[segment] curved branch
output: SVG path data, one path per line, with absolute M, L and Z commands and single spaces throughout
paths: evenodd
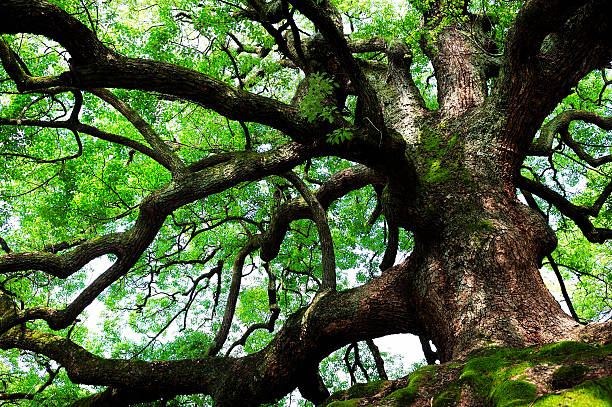
M 562 294 L 570 312 L 575 321 L 579 323 L 582 323 L 575 310 L 572 303 L 569 295 L 566 289 L 563 277 L 560 272 L 558 265 L 552 256 L 552 254 L 547 254 L 546 257 L 548 259 L 549 263 L 555 274 L 561 289 Z M 548 217 L 541 209 L 531 193 L 528 191 L 521 190 L 521 191 L 527 202 L 528 206 L 535 210 L 542 215 L 544 219 L 548 220 Z
M 10 248 L 10 247 L 6 241 L 6 240 L 0 237 L 0 249 L 1 247 L 3 251 L 8 254 L 12 252 L 12 251 Z
M 125 248 L 122 243 L 124 233 L 115 233 L 89 240 L 80 244 L 74 249 L 68 253 L 58 254 L 39 252 L 33 252 L 19 253 L 13 252 L 0 256 L 0 267 L 2 273 L 9 273 L 27 270 L 39 270 L 58 278 L 66 278 L 80 269 L 90 261 L 105 254 L 114 254 L 118 256 L 122 253 Z
M 429 339 L 423 335 L 419 335 L 419 340 L 426 360 L 429 365 L 434 365 L 436 361 L 438 358 L 437 352 L 432 349 L 431 344 Z
M 394 264 L 398 249 L 399 243 L 399 228 L 395 225 L 390 224 L 388 232 L 388 239 L 384 255 L 379 267 L 381 270 L 385 270 L 389 268 Z
M 225 356 L 229 356 L 234 348 L 239 345 L 244 346 L 249 336 L 255 331 L 259 329 L 267 329 L 270 333 L 274 331 L 275 324 L 280 314 L 281 309 L 277 302 L 276 291 L 276 277 L 270 269 L 270 265 L 266 262 L 264 266 L 268 274 L 268 304 L 271 314 L 267 323 L 259 323 L 251 325 L 245 332 L 240 339 L 234 342 L 227 351 Z
M 246 256 L 256 250 L 261 249 L 260 258 L 267 263 L 276 257 L 289 225 L 292 221 L 302 218 L 308 218 L 313 215 L 311 207 L 302 201 L 296 199 L 291 202 L 282 206 L 275 214 L 266 233 L 253 235 L 236 255 L 233 267 L 232 280 L 221 327 L 218 330 L 212 345 L 206 353 L 211 356 L 216 355 L 221 349 L 227 338 L 234 315 L 240 289 L 244 260 Z M 309 190 L 312 200 L 316 201 L 325 215 L 325 210 L 334 200 L 355 189 L 360 188 L 378 179 L 376 173 L 362 166 L 358 166 L 340 171 L 318 190 L 316 197 Z M 323 274 L 324 280 L 321 286 L 323 290 L 330 288 L 335 289 L 335 261 L 332 257 L 332 268 L 328 263 Z M 324 253 L 324 260 L 328 254 Z M 331 248 L 333 257 L 333 245 Z M 324 278 L 328 279 L 327 284 Z
M 612 4 L 606 0 L 582 0 L 569 2 L 560 0 L 532 0 L 527 2 L 517 17 L 508 38 L 507 48 L 500 81 L 500 96 L 509 114 L 504 142 L 509 149 L 520 154 L 527 153 L 533 136 L 545 118 L 579 80 L 591 71 L 608 63 L 612 58 L 612 25 L 609 18 L 612 13 Z
M 106 132 L 95 127 L 85 124 L 68 120 L 64 121 L 23 120 L 0 117 L 0 125 L 21 126 L 27 126 L 49 128 L 66 129 L 90 135 L 99 139 L 126 146 L 147 156 L 159 163 L 168 169 L 171 169 L 155 151 L 148 147 L 126 137 L 121 136 Z
M 31 320 L 40 319 L 46 321 L 51 329 L 57 330 L 65 328 L 72 324 L 85 308 L 93 302 L 103 291 L 120 278 L 129 272 L 152 241 L 163 224 L 165 216 L 150 217 L 137 223 L 131 230 L 121 235 L 122 239 L 116 243 L 121 248 L 118 260 L 80 293 L 71 303 L 61 310 L 41 307 L 34 307 L 16 311 L 16 307 L 12 307 L 10 312 L 2 316 L 0 320 L 0 335 L 15 326 Z M 86 251 L 87 245 L 80 245 L 76 251 Z M 72 267 L 72 272 L 81 268 Z M 11 256 L 7 254 L 4 258 Z M 0 262 L 5 259 L 0 258 Z
M 388 380 L 384 365 L 384 361 L 381 355 L 378 347 L 371 338 L 365 341 L 374 359 L 379 379 Z
M 324 209 L 328 208 L 331 203 L 351 191 L 356 190 L 371 184 L 385 184 L 386 180 L 384 176 L 362 165 L 358 165 L 340 171 L 335 174 L 326 181 L 323 186 L 319 188 L 315 194 L 316 198 Z M 298 199 L 296 199 L 280 207 L 271 220 L 267 233 L 266 242 L 262 247 L 260 255 L 263 261 L 270 261 L 277 256 L 282 242 L 290 224 L 293 220 L 312 217 L 309 205 Z
M 227 339 L 233 320 L 240 291 L 243 269 L 245 260 L 248 255 L 260 247 L 260 235 L 248 239 L 247 243 L 237 253 L 234 260 L 231 284 L 221 325 L 216 334 L 212 344 L 206 352 L 208 356 L 215 356 L 221 349 Z
M 593 167 L 598 167 L 607 163 L 612 162 L 612 155 L 603 156 L 598 158 L 594 158 L 587 153 L 581 145 L 572 138 L 569 132 L 569 126 L 574 121 L 580 121 L 593 124 L 604 130 L 612 130 L 612 116 L 605 117 L 589 111 L 572 110 L 568 110 L 561 113 L 542 127 L 539 138 L 533 144 L 529 152 L 530 155 L 548 155 L 552 154 L 552 146 L 555 134 L 560 134 L 562 141 L 570 147 L 576 154 L 581 159 L 585 161 Z
M 27 270 L 39 270 L 60 278 L 65 278 L 73 274 L 94 258 L 110 253 L 116 254 L 120 259 L 89 286 L 68 306 L 62 310 L 39 308 L 31 308 L 14 313 L 0 320 L 0 332 L 4 332 L 11 327 L 29 320 L 40 319 L 47 321 L 52 329 L 60 329 L 69 325 L 82 311 L 88 305 L 111 284 L 129 271 L 152 241 L 170 213 L 181 206 L 229 188 L 241 182 L 284 172 L 311 157 L 313 149 L 290 143 L 264 153 L 246 152 L 236 155 L 232 161 L 222 163 L 195 173 L 183 174 L 174 178 L 173 182 L 148 196 L 140 205 L 140 212 L 134 226 L 126 232 L 111 234 L 93 239 L 79 245 L 71 251 L 63 254 L 54 254 L 37 252 L 23 253 L 11 253 L 0 256 L 0 267 L 3 273 Z M 233 311 L 225 314 L 224 318 L 233 318 Z M 239 289 L 239 282 L 234 291 Z M 223 337 L 221 330 L 219 338 Z
M 10 157 L 18 157 L 27 159 L 39 164 L 65 163 L 66 161 L 78 158 L 82 155 L 83 151 L 82 141 L 77 131 L 71 130 L 75 138 L 78 147 L 78 151 L 72 155 L 58 158 L 50 159 L 44 159 L 32 156 L 26 154 L 12 153 L 0 153 L 1 156 Z
M 575 321 L 579 323 L 582 323 L 576 312 L 572 302 L 566 288 L 564 281 L 557 264 L 550 253 L 547 258 L 551 267 L 552 268 L 559 283 L 563 297 L 570 312 Z
M 321 245 L 322 261 L 322 284 L 319 290 L 336 290 L 336 271 L 335 256 L 332 237 L 328 222 L 327 215 L 325 210 L 315 196 L 304 182 L 292 172 L 288 172 L 282 175 L 285 178 L 298 190 L 308 205 L 311 211 L 313 219 L 316 225 Z
M 386 52 L 388 45 L 388 41 L 383 37 L 371 37 L 366 39 L 362 39 L 348 40 L 348 46 L 351 52 L 355 53 L 378 52 Z
M 602 196 L 609 196 L 612 191 L 612 182 L 608 185 L 603 193 L 597 200 L 595 205 L 588 207 L 575 205 L 570 202 L 560 194 L 540 183 L 521 176 L 517 181 L 517 186 L 536 195 L 554 205 L 560 212 L 574 221 L 588 240 L 593 243 L 602 243 L 609 239 L 612 239 L 612 229 L 594 227 L 588 216 L 597 216 L 602 203 Z
M 32 89 L 39 89 L 50 88 L 56 86 L 61 86 L 62 82 L 61 77 L 35 77 L 31 76 L 27 69 L 22 65 L 21 60 L 18 56 L 8 45 L 4 40 L 0 39 L 0 60 L 4 69 L 15 83 L 19 91 L 22 92 Z M 2 10 L 2 5 L 0 5 L 0 10 Z
M 557 30 L 581 7 L 589 1 L 585 0 L 568 1 L 560 0 L 530 0 L 521 8 L 509 33 L 506 47 L 508 56 L 515 64 L 526 63 L 528 62 L 539 53 L 542 43 L 548 34 Z
M 169 184 L 145 198 L 140 206 L 140 213 L 134 226 L 127 232 L 111 234 L 93 239 L 79 245 L 70 252 L 58 255 L 38 252 L 22 253 L 12 253 L 0 256 L 0 264 L 3 273 L 25 270 L 40 270 L 59 278 L 66 278 L 95 258 L 105 254 L 126 255 L 131 253 L 131 247 L 141 236 L 141 232 L 176 209 L 194 201 L 230 188 L 241 182 L 259 179 L 274 174 L 282 173 L 294 167 L 307 159 L 316 155 L 317 148 L 288 143 L 263 153 L 245 152 L 232 155 L 232 159 L 203 169 L 194 173 L 189 173 L 176 178 Z

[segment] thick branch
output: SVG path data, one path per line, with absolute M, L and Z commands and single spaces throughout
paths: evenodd
M 233 343 L 231 347 L 226 351 L 226 356 L 229 356 L 235 347 L 240 345 L 244 346 L 249 336 L 258 329 L 267 329 L 271 334 L 274 330 L 275 324 L 280 314 L 281 309 L 277 302 L 276 282 L 276 278 L 273 272 L 271 271 L 269 263 L 265 262 L 264 267 L 268 274 L 268 302 L 269 310 L 271 313 L 269 320 L 265 323 L 257 323 L 249 326 L 240 339 Z
M 392 42 L 386 50 L 387 57 L 389 61 L 387 78 L 395 87 L 398 97 L 397 103 L 401 106 L 403 112 L 409 116 L 414 116 L 414 114 L 422 114 L 425 110 L 425 102 L 419 90 L 414 82 L 410 69 L 412 61 L 412 54 L 408 46 L 402 42 Z
M 65 328 L 75 321 L 78 316 L 89 305 L 107 288 L 130 270 L 153 240 L 163 223 L 165 216 L 160 217 L 149 217 L 144 220 L 140 217 L 133 229 L 123 234 L 119 244 L 122 246 L 118 260 L 88 286 L 67 306 L 61 310 L 41 307 L 35 307 L 17 311 L 15 307 L 11 307 L 11 311 L 0 319 L 0 335 L 12 327 L 30 320 L 39 319 L 46 321 L 51 329 L 57 330 Z M 83 252 L 88 247 L 82 244 L 76 251 Z M 73 268 L 74 272 L 79 269 Z
M 357 166 L 348 168 L 338 172 L 328 179 L 325 183 L 316 193 L 316 198 L 323 208 L 327 209 L 332 202 L 348 193 L 348 192 L 362 188 L 370 184 L 384 184 L 386 180 L 382 175 L 369 169 L 364 166 L 359 165 Z M 280 207 L 271 220 L 270 225 L 266 234 L 265 243 L 262 248 L 260 255 L 264 261 L 270 261 L 276 257 L 289 225 L 294 220 L 312 217 L 311 212 L 307 203 L 298 199 L 296 199 Z
M 59 255 L 39 252 L 21 253 L 10 253 L 0 257 L 0 267 L 4 273 L 26 270 L 40 270 L 57 277 L 65 278 L 77 271 L 91 260 L 104 254 L 115 253 L 120 259 L 88 287 L 69 306 L 62 310 L 39 308 L 26 309 L 5 317 L 1 321 L 0 331 L 4 332 L 11 327 L 29 320 L 38 319 L 45 319 L 53 329 L 60 329 L 67 326 L 105 289 L 120 277 L 128 272 L 151 242 L 162 225 L 167 215 L 177 208 L 196 200 L 232 187 L 240 182 L 256 179 L 275 173 L 282 173 L 310 157 L 311 149 L 291 143 L 264 153 L 246 152 L 235 156 L 234 160 L 210 167 L 196 173 L 190 173 L 175 177 L 172 183 L 148 196 L 140 206 L 140 213 L 132 229 L 122 233 L 111 234 L 88 241 L 79 245 L 71 251 Z
M 508 38 L 507 50 L 500 80 L 500 101 L 508 110 L 507 126 L 503 141 L 509 151 L 517 155 L 512 160 L 512 167 L 515 172 L 528 150 L 533 136 L 544 119 L 579 80 L 591 71 L 608 63 L 612 58 L 612 23 L 609 18 L 612 13 L 612 4 L 606 0 L 555 1 L 533 0 L 527 2 L 519 14 Z
M 394 264 L 398 249 L 399 243 L 399 228 L 395 225 L 389 225 L 388 234 L 388 239 L 384 255 L 380 265 L 379 266 L 380 270 L 385 270 L 390 267 Z
M 442 117 L 458 117 L 470 109 L 482 105 L 487 95 L 487 78 L 494 75 L 498 63 L 492 55 L 494 48 L 490 33 L 490 24 L 488 19 L 484 19 L 468 12 L 468 1 L 460 0 L 451 2 L 438 0 L 426 2 L 424 13 L 425 28 L 429 32 L 421 37 L 421 47 L 431 60 L 434 69 L 437 86 L 437 97 Z
M 574 1 L 554 0 L 532 0 L 525 3 L 515 19 L 514 24 L 508 35 L 507 46 L 507 56 L 512 59 L 514 64 L 524 64 L 529 62 L 539 53 L 542 42 L 548 34 L 557 30 L 563 24 L 581 7 L 589 2 L 585 0 Z
M 1 247 L 3 251 L 8 254 L 9 253 L 13 252 L 12 251 L 9 246 L 5 239 L 4 239 L 0 237 L 0 249 Z
M 207 356 L 215 356 L 221 349 L 227 339 L 231 326 L 235 312 L 236 306 L 240 292 L 244 263 L 247 256 L 261 246 L 258 237 L 254 237 L 249 239 L 246 245 L 242 247 L 236 255 L 234 260 L 232 272 L 232 279 L 221 326 L 219 328 L 212 344 L 207 351 Z
M 259 179 L 266 176 L 287 171 L 306 159 L 312 157 L 314 149 L 290 143 L 263 153 L 249 152 L 237 153 L 229 160 L 205 168 L 197 172 L 184 175 L 147 197 L 140 206 L 141 212 L 133 228 L 127 232 L 111 234 L 93 239 L 79 245 L 71 251 L 60 255 L 39 252 L 21 253 L 10 253 L 0 257 L 2 272 L 12 272 L 26 270 L 40 270 L 59 278 L 67 278 L 94 258 L 110 253 L 120 256 L 132 253 L 133 239 L 141 238 L 143 232 L 157 219 L 163 219 L 174 210 L 186 204 L 232 187 L 241 182 Z
M 275 258 L 289 226 L 292 221 L 313 216 L 313 212 L 309 203 L 297 199 L 280 207 L 275 214 L 268 229 L 265 233 L 252 236 L 237 254 L 234 261 L 232 279 L 229 292 L 222 324 L 215 337 L 214 344 L 208 349 L 208 354 L 212 356 L 217 354 L 221 349 L 227 338 L 231 326 L 240 289 L 244 261 L 247 255 L 258 249 L 262 248 L 261 259 L 267 262 Z M 314 204 L 320 206 L 321 210 L 325 215 L 325 209 L 335 200 L 352 190 L 360 188 L 378 179 L 376 174 L 365 167 L 358 166 L 341 171 L 333 176 L 328 182 L 321 187 L 315 196 L 309 191 Z M 324 265 L 324 281 L 321 288 L 324 290 L 328 288 L 335 289 L 335 261 L 332 256 L 332 264 Z M 328 239 L 331 243 L 331 233 Z M 323 257 L 328 256 L 327 251 Z M 333 257 L 333 245 L 331 249 Z M 329 281 L 325 282 L 326 276 Z
M 351 52 L 355 53 L 378 52 L 386 52 L 388 45 L 388 41 L 383 37 L 369 37 L 371 38 L 364 39 L 348 40 L 348 46 Z
M 235 17 L 240 18 L 246 18 L 251 20 L 269 24 L 275 24 L 281 21 L 283 17 L 282 3 L 281 0 L 274 0 L 267 2 L 260 0 L 250 0 L 248 3 L 250 8 L 240 11 L 235 14 Z
M 372 124 L 372 130 L 376 132 L 384 131 L 382 110 L 380 102 L 376 93 L 366 78 L 360 67 L 358 62 L 353 56 L 346 39 L 342 31 L 342 23 L 340 15 L 334 5 L 328 0 L 317 1 L 313 0 L 292 0 L 291 3 L 303 14 L 312 21 L 321 32 L 338 57 L 346 71 L 355 89 L 357 94 L 362 100 L 364 108 L 364 115 L 369 118 Z
M 391 270 L 361 287 L 342 292 L 319 295 L 310 306 L 289 317 L 285 325 L 269 345 L 260 352 L 240 358 L 216 357 L 182 360 L 149 362 L 134 360 L 103 359 L 88 352 L 68 339 L 26 328 L 14 328 L 0 337 L 0 347 L 7 349 L 16 347 L 45 355 L 63 365 L 72 381 L 76 383 L 116 387 L 118 395 L 128 388 L 132 395 L 131 403 L 155 399 L 168 395 L 200 393 L 213 395 L 216 406 L 255 406 L 282 396 L 305 380 L 304 375 L 313 371 L 323 357 L 347 343 L 398 332 L 419 332 L 419 326 L 415 318 L 416 313 L 398 288 L 404 286 L 409 275 L 410 262 Z
M 384 365 L 384 361 L 381 355 L 378 347 L 372 339 L 367 339 L 365 342 L 373 356 L 375 363 L 379 379 L 388 380 Z
M 217 79 L 192 70 L 167 63 L 121 56 L 101 43 L 91 31 L 76 19 L 54 5 L 38 0 L 24 1 L 13 0 L 3 2 L 0 6 L 0 33 L 16 33 L 25 32 L 43 35 L 56 41 L 67 49 L 72 58 L 71 71 L 44 81 L 38 80 L 24 82 L 21 91 L 32 90 L 62 85 L 77 87 L 81 89 L 112 88 L 137 89 L 162 93 L 189 100 L 211 109 L 233 120 L 251 121 L 261 123 L 280 130 L 297 139 L 305 141 L 310 140 L 318 133 L 323 134 L 331 127 L 325 120 L 315 123 L 309 123 L 300 114 L 299 109 L 271 99 L 234 88 Z M 4 61 L 8 52 L 1 52 Z M 10 67 L 16 66 L 13 62 Z

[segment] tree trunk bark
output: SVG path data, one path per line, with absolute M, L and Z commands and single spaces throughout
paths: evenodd
M 474 41 L 486 38 L 486 28 L 478 18 L 469 20 L 475 36 L 467 36 L 457 27 L 441 27 L 441 33 L 425 44 L 436 74 L 440 109 L 434 112 L 424 110 L 420 104 L 393 103 L 383 99 L 388 127 L 398 132 L 406 144 L 406 156 L 412 168 L 403 172 L 413 174 L 415 179 L 387 172 L 389 179 L 383 195 L 383 209 L 389 223 L 414 232 L 415 247 L 411 256 L 407 294 L 416 310 L 426 337 L 430 337 L 437 349 L 438 358 L 443 362 L 464 356 L 474 349 L 485 346 L 521 347 L 554 342 L 567 335 L 577 323 L 566 315 L 545 286 L 539 272 L 542 258 L 554 250 L 557 242 L 553 232 L 540 215 L 518 200 L 515 181 L 525 154 L 509 141 L 535 130 L 512 125 L 506 98 L 493 93 L 487 96 L 487 78 L 493 68 L 490 59 Z M 389 69 L 388 83 L 398 95 L 410 87 L 395 85 L 407 82 L 407 70 Z M 442 22 L 435 5 L 425 19 L 434 28 Z M 402 125 L 406 120 L 414 124 L 410 126 Z M 507 132 L 523 132 L 516 136 Z
M 517 200 L 510 200 L 497 194 L 468 196 L 453 205 L 460 206 L 471 205 L 470 213 L 440 206 L 446 213 L 442 222 L 444 226 L 434 236 L 417 236 L 414 256 L 419 259 L 411 280 L 415 308 L 420 310 L 423 327 L 436 346 L 439 358 L 442 362 L 464 356 L 472 350 L 486 346 L 522 347 L 553 342 L 564 336 L 577 323 L 565 314 L 545 286 L 539 272 L 542 256 L 554 247 L 554 237 L 539 216 Z
M 542 259 L 554 249 L 557 243 L 555 235 L 541 215 L 518 200 L 514 183 L 511 155 L 500 141 L 499 135 L 503 130 L 503 122 L 493 117 L 504 117 L 504 113 L 488 105 L 453 118 L 426 117 L 421 124 L 417 144 L 407 147 L 407 151 L 416 151 L 413 161 L 419 186 L 409 196 L 402 192 L 401 179 L 391 179 L 385 191 L 387 195 L 385 213 L 393 222 L 414 232 L 415 246 L 412 256 L 407 295 L 413 300 L 412 307 L 418 310 L 422 328 L 436 346 L 439 359 L 443 362 L 461 357 L 478 348 L 494 345 L 510 347 L 521 347 L 554 342 L 567 335 L 577 323 L 564 312 L 545 286 L 539 272 Z

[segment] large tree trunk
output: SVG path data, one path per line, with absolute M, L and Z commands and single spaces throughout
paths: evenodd
M 425 109 L 410 77 L 409 64 L 402 65 L 403 49 L 396 47 L 388 51 L 390 66 L 386 82 L 375 85 L 380 94 L 393 96 L 382 99 L 387 127 L 404 140 L 409 163 L 403 171 L 388 172 L 389 182 L 383 194 L 384 211 L 391 224 L 406 228 L 415 234 L 415 247 L 411 257 L 407 296 L 412 299 L 414 309 L 418 310 L 423 332 L 436 346 L 441 362 L 460 357 L 477 348 L 493 344 L 503 346 L 528 346 L 553 342 L 567 335 L 577 324 L 564 312 L 545 286 L 539 272 L 543 257 L 552 252 L 556 245 L 556 237 L 541 215 L 517 200 L 516 181 L 530 138 L 553 105 L 543 106 L 537 111 L 530 110 L 529 95 L 539 95 L 535 85 L 515 84 L 524 98 L 519 109 L 508 101 L 504 92 L 487 96 L 487 78 L 496 71 L 483 49 L 486 45 L 486 23 L 474 16 L 470 17 L 472 34 L 468 36 L 458 27 L 441 27 L 440 3 L 435 3 L 425 17 L 432 29 L 441 28 L 439 35 L 423 45 L 434 66 L 437 80 L 439 110 L 432 112 Z M 540 105 L 547 103 L 544 97 L 539 99 Z
M 484 191 L 480 194 L 459 192 L 453 186 L 446 196 L 446 200 L 440 200 L 438 205 L 433 204 L 441 219 L 439 227 L 430 234 L 417 236 L 414 256 L 420 261 L 410 281 L 416 308 L 421 312 L 424 329 L 437 347 L 440 360 L 445 361 L 463 356 L 476 348 L 493 345 L 520 347 L 553 342 L 566 334 L 568 329 L 577 325 L 560 307 L 544 285 L 539 273 L 542 256 L 553 248 L 554 236 L 539 216 L 517 200 L 494 191 Z
M 411 261 L 408 296 L 413 299 L 425 332 L 437 347 L 440 360 L 445 361 L 463 356 L 471 350 L 491 344 L 516 347 L 547 343 L 557 340 L 577 324 L 560 307 L 544 285 L 539 273 L 542 258 L 555 248 L 556 240 L 554 233 L 539 214 L 518 200 L 513 185 L 507 185 L 499 145 L 493 141 L 486 145 L 482 140 L 493 140 L 494 127 L 485 132 L 478 126 L 464 126 L 467 120 L 476 123 L 485 122 L 490 114 L 481 110 L 467 118 L 461 117 L 438 124 L 424 124 L 421 128 L 417 148 L 421 153 L 416 165 L 419 186 L 412 196 L 400 195 L 401 188 L 393 188 L 393 181 L 387 189 L 387 212 L 396 223 L 415 230 L 415 246 Z
M 406 68 L 401 70 L 401 48 L 395 47 L 390 53 L 389 79 L 374 86 L 383 96 L 386 123 L 406 144 L 406 156 L 411 158 L 402 170 L 387 171 L 389 182 L 383 193 L 384 212 L 390 223 L 414 232 L 415 246 L 410 263 L 409 289 L 405 294 L 414 301 L 414 309 L 419 311 L 422 329 L 437 347 L 440 360 L 445 361 L 462 356 L 473 349 L 487 345 L 524 346 L 547 343 L 556 340 L 576 323 L 565 314 L 544 285 L 539 273 L 542 258 L 556 248 L 555 235 L 540 215 L 517 199 L 515 182 L 520 154 L 510 140 L 517 139 L 508 132 L 520 131 L 511 124 L 506 101 L 492 96 L 485 102 L 488 61 L 480 56 L 471 40 L 453 27 L 444 30 L 430 49 L 438 80 L 440 111 L 425 111 Z

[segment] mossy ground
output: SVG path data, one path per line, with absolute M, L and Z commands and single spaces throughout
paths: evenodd
M 545 395 L 537 399 L 533 405 L 535 407 L 554 407 L 561 406 L 584 407 L 608 407 L 612 406 L 612 378 L 609 377 L 596 380 L 587 381 L 559 394 L 551 394 Z
M 458 405 L 467 394 L 471 399 L 471 405 L 499 407 L 529 407 L 577 406 L 612 407 L 612 344 L 598 346 L 577 342 L 565 341 L 538 348 L 517 349 L 493 348 L 483 349 L 470 356 L 466 362 L 455 362 L 439 366 L 429 366 L 419 369 L 401 381 L 400 388 L 392 382 L 379 383 L 363 395 L 363 385 L 357 387 L 358 391 L 338 392 L 323 405 L 338 407 L 343 406 L 401 406 L 422 405 L 421 401 L 435 407 L 448 407 Z
M 391 393 L 383 399 L 399 405 L 408 405 L 414 401 L 418 395 L 420 388 L 424 382 L 430 379 L 433 374 L 438 368 L 437 366 L 426 366 L 417 370 L 411 375 L 407 386 L 397 390 Z
M 356 405 L 354 401 L 366 397 L 372 396 L 378 393 L 387 385 L 392 382 L 385 380 L 379 380 L 367 383 L 358 383 L 346 390 L 336 392 L 327 399 L 324 405 L 336 407 L 348 407 L 354 405 Z M 341 404 L 349 402 L 354 404 Z

